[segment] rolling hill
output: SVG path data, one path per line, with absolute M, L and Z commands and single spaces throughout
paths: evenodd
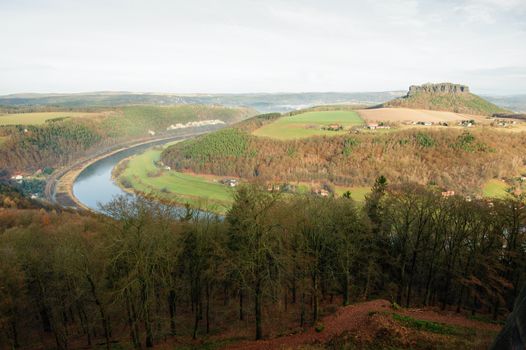
M 397 108 L 425 109 L 430 110 L 451 112 L 464 114 L 490 116 L 500 113 L 508 113 L 510 112 L 470 92 L 468 87 L 463 85 L 447 83 L 441 83 L 439 84 L 426 84 L 419 86 L 414 85 L 409 88 L 409 92 L 404 96 L 395 99 L 380 105 L 380 107 L 388 108 L 392 107 Z

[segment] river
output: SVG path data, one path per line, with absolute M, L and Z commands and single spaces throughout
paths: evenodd
M 112 170 L 121 160 L 155 146 L 165 144 L 176 140 L 180 140 L 197 136 L 204 133 L 214 131 L 223 127 L 222 125 L 216 126 L 191 127 L 192 130 L 181 130 L 178 135 L 165 139 L 151 142 L 130 147 L 96 161 L 83 169 L 74 182 L 72 190 L 74 196 L 83 204 L 87 207 L 95 211 L 100 211 L 100 206 L 108 203 L 117 196 L 128 194 L 113 182 L 112 175 Z

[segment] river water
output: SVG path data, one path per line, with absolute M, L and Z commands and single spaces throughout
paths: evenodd
M 117 196 L 128 194 L 114 183 L 111 175 L 113 169 L 121 160 L 155 146 L 165 144 L 174 141 L 192 137 L 202 133 L 217 130 L 223 127 L 222 125 L 207 126 L 199 127 L 178 131 L 179 135 L 175 135 L 167 139 L 131 147 L 107 157 L 101 159 L 86 167 L 77 177 L 73 185 L 73 195 L 84 205 L 96 211 L 100 211 L 100 205 L 104 205 L 108 203 Z

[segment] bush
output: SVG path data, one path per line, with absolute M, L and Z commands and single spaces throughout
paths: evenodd
M 324 329 L 324 324 L 322 323 L 317 323 L 315 326 L 315 331 L 319 333 L 323 331 Z

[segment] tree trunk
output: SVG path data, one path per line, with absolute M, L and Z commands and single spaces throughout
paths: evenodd
M 168 301 L 170 320 L 170 325 L 171 335 L 174 336 L 176 335 L 176 294 L 174 290 L 173 289 L 169 291 Z
M 239 290 L 239 320 L 244 320 L 243 300 L 243 290 L 241 287 Z
M 301 298 L 301 306 L 300 323 L 300 327 L 303 328 L 305 324 L 305 293 L 302 293 Z
M 347 270 L 344 274 L 343 279 L 343 286 L 342 284 L 343 292 L 343 305 L 346 306 L 350 304 L 350 299 L 349 280 L 350 280 L 348 271 Z
M 13 349 L 16 349 L 20 347 L 19 342 L 18 334 L 18 330 L 16 321 L 15 317 L 11 317 L 11 322 L 12 340 Z
M 86 274 L 86 278 L 90 286 L 90 290 L 98 309 L 101 318 L 106 344 L 106 349 L 109 350 L 110 348 L 110 335 L 109 322 L 106 316 L 104 308 L 97 294 L 95 284 L 90 274 Z
M 130 329 L 130 336 L 132 340 L 134 347 L 134 348 L 139 349 L 141 346 L 139 339 L 138 332 L 136 317 L 136 314 L 132 303 L 130 299 L 130 294 L 128 290 L 126 288 L 125 293 L 126 304 L 128 316 L 128 325 Z
M 313 326 L 318 320 L 319 316 L 319 310 L 318 289 L 318 282 L 316 274 L 313 274 L 312 277 L 312 322 Z
M 194 319 L 194 323 L 192 339 L 195 340 L 197 339 L 197 333 L 199 321 L 200 320 L 199 315 L 199 304 L 198 300 L 195 300 L 195 308 Z
M 256 336 L 256 340 L 262 339 L 262 317 L 261 310 L 262 312 L 261 304 L 262 300 L 261 299 L 261 281 L 258 279 L 255 286 L 255 316 Z
M 206 334 L 209 334 L 210 328 L 210 286 L 209 282 L 207 282 L 206 287 Z

